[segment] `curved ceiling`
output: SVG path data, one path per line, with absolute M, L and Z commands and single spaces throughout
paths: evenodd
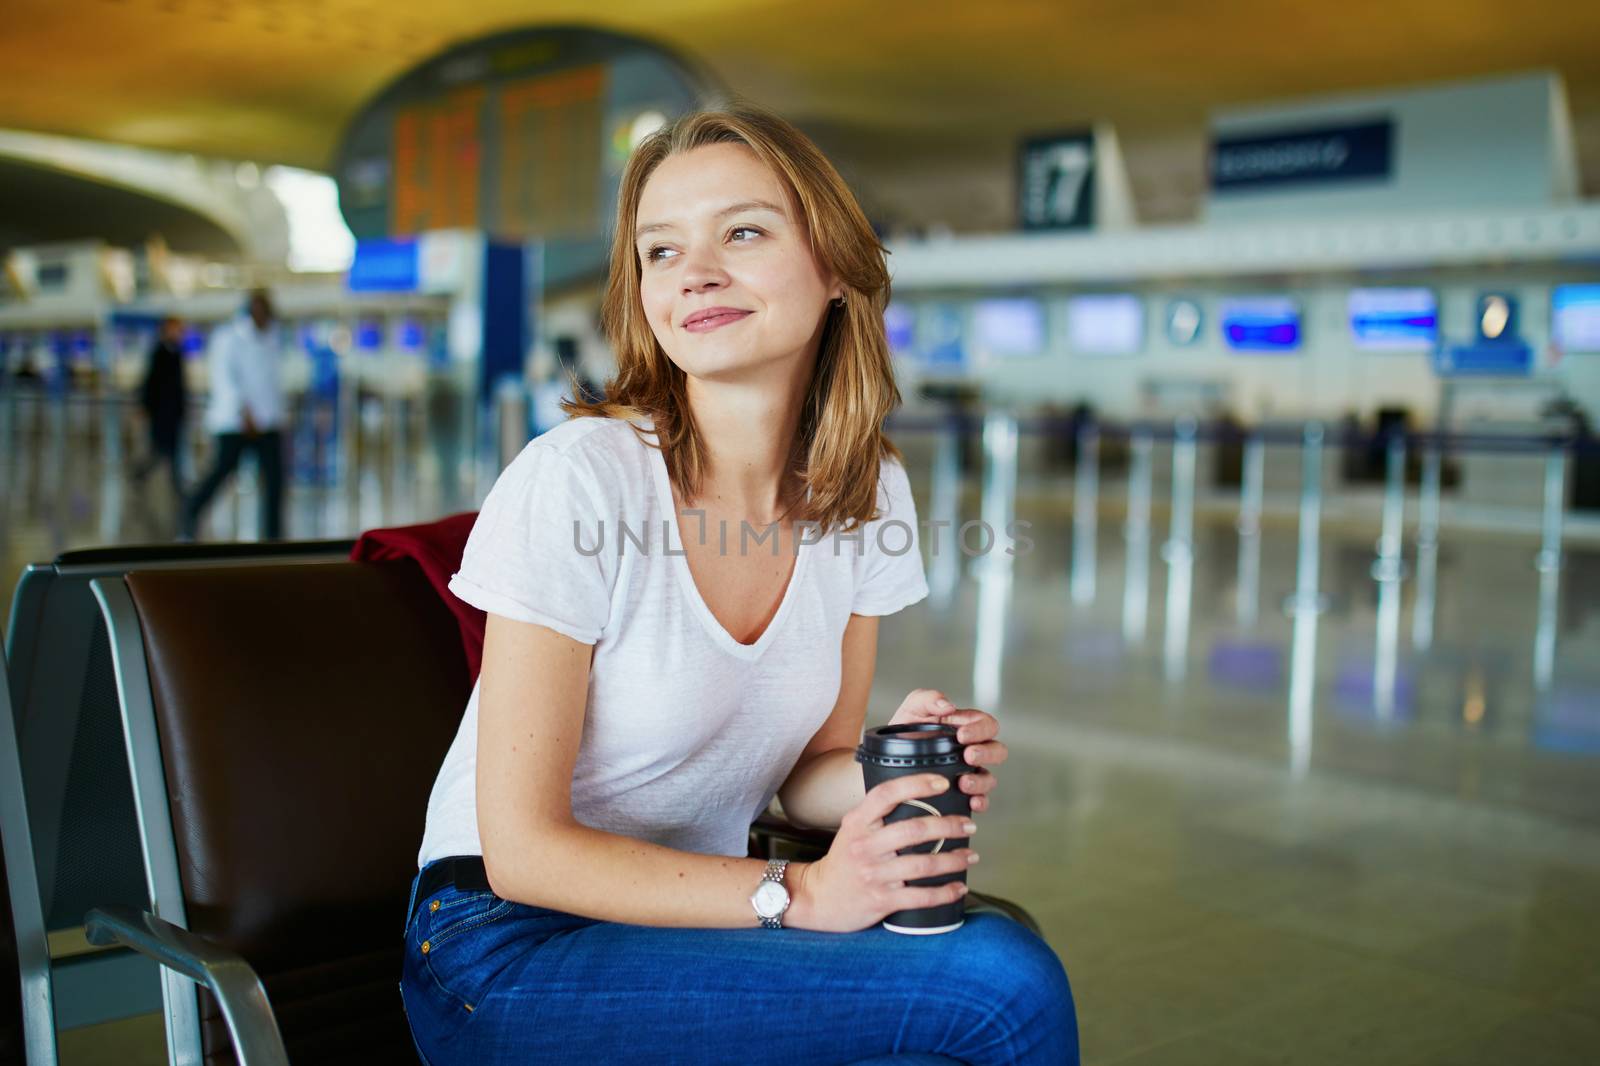
M 1313 5 L 1272 0 L 1176 5 L 1104 0 L 1022 0 L 986 3 L 889 0 L 864 5 L 833 0 L 627 0 L 478 0 L 470 4 L 384 4 L 368 0 L 9 0 L 0 47 L 0 125 L 222 156 L 327 169 L 344 124 L 369 97 L 413 65 L 454 43 L 522 25 L 582 23 L 650 38 L 704 65 L 736 92 L 775 108 L 812 130 L 864 187 L 867 200 L 895 200 L 896 213 L 968 226 L 1009 224 L 1013 150 L 1020 136 L 1102 120 L 1118 125 L 1143 218 L 1191 216 L 1202 186 L 1204 117 L 1212 107 L 1303 95 L 1545 68 L 1564 74 L 1571 99 L 1587 195 L 1600 187 L 1600 66 L 1592 56 L 1600 31 L 1600 5 L 1554 0 L 1346 0 Z
M 0 211 L 0 248 L 16 245 L 99 239 L 122 247 L 137 247 L 156 234 L 175 250 L 225 258 L 235 257 L 242 251 L 236 237 L 204 214 L 130 188 L 121 187 L 46 166 L 0 157 L 0 202 L 10 209 Z

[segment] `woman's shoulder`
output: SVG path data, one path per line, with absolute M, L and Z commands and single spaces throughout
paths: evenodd
M 529 447 L 545 448 L 566 456 L 579 459 L 600 455 L 634 457 L 646 446 L 639 439 L 633 423 L 623 419 L 608 417 L 584 416 L 569 419 L 553 427 L 531 441 Z
M 883 455 L 879 464 L 877 497 L 878 507 L 881 512 L 886 512 L 899 510 L 903 500 L 910 498 L 911 492 L 908 474 L 901 459 L 894 455 Z
M 571 419 L 552 428 L 529 442 L 506 473 L 519 480 L 550 476 L 583 482 L 589 491 L 603 497 L 626 494 L 649 483 L 648 446 L 641 440 L 632 423 L 616 418 L 586 416 Z

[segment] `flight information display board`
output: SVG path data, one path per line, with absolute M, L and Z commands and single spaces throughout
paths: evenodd
M 403 238 L 441 229 L 482 230 L 501 242 L 530 239 L 579 240 L 601 236 L 614 208 L 617 179 L 637 138 L 697 105 L 710 88 L 673 55 L 647 42 L 595 29 L 552 28 L 502 34 L 452 48 L 404 74 L 362 110 L 344 134 L 335 164 L 342 213 L 357 239 Z

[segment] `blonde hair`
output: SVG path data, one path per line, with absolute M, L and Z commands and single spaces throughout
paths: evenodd
M 789 509 L 790 517 L 813 522 L 828 530 L 874 519 L 880 461 L 900 454 L 883 433 L 883 421 L 901 401 L 893 376 L 883 318 L 890 287 L 883 247 L 841 176 L 811 141 L 785 120 L 752 106 L 691 113 L 645 139 L 634 151 L 622 176 L 608 282 L 602 306 L 602 327 L 614 350 L 618 368 L 600 401 L 578 398 L 563 405 L 569 415 L 652 419 L 672 482 L 686 501 L 699 496 L 709 458 L 688 402 L 685 375 L 664 353 L 644 316 L 640 287 L 641 268 L 633 239 L 640 195 L 652 172 L 669 157 L 709 145 L 731 143 L 746 146 L 789 186 L 801 208 L 815 259 L 843 285 L 845 304 L 828 304 L 815 369 L 804 402 L 790 459 L 790 470 L 807 491 Z

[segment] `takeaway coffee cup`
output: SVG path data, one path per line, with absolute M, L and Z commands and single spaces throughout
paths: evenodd
M 964 748 L 952 726 L 935 723 L 918 723 L 883 727 L 867 731 L 855 757 L 862 765 L 868 791 L 885 781 L 905 775 L 935 773 L 949 778 L 952 787 L 941 794 L 904 801 L 884 819 L 887 824 L 909 818 L 942 815 L 970 815 L 970 798 L 959 790 L 959 779 L 968 769 L 963 758 Z M 965 896 L 947 905 L 891 913 L 883 922 L 884 929 L 907 934 L 936 934 L 955 930 L 963 924 Z M 926 842 L 900 850 L 897 854 L 934 853 L 967 847 L 968 838 L 951 838 Z M 906 882 L 910 886 L 936 886 L 966 880 L 966 869 L 957 872 Z

